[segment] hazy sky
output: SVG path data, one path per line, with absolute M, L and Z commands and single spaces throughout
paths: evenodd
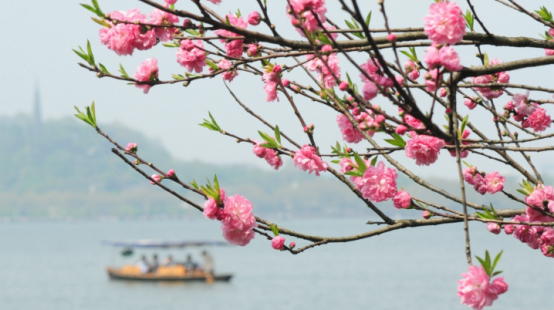
M 172 73 L 183 73 L 184 69 L 175 60 L 175 50 L 160 45 L 148 51 L 135 51 L 133 56 L 120 57 L 100 44 L 98 37 L 99 26 L 90 20 L 91 14 L 77 4 L 82 1 L 2 1 L 0 7 L 4 13 L 3 22 L 6 30 L 0 33 L 3 47 L 0 51 L 1 83 L 0 116 L 30 113 L 32 106 L 34 80 L 39 80 L 42 97 L 44 119 L 64 118 L 74 113 L 73 106 L 83 107 L 95 100 L 100 124 L 110 122 L 122 123 L 161 141 L 175 157 L 187 160 L 196 159 L 218 163 L 252 163 L 265 166 L 265 163 L 252 155 L 250 146 L 236 144 L 233 140 L 197 126 L 211 112 L 225 130 L 244 137 L 257 138 L 257 130 L 268 130 L 239 107 L 225 89 L 220 77 L 194 83 L 186 88 L 178 84 L 154 87 L 147 96 L 137 88 L 109 78 L 99 79 L 76 64 L 81 60 L 70 50 L 86 44 L 86 40 L 90 39 L 96 60 L 102 63 L 113 73 L 121 62 L 131 75 L 139 64 L 147 58 L 155 56 L 160 63 L 160 79 L 170 79 Z M 299 124 L 282 94 L 280 102 L 266 103 L 262 80 L 242 73 L 229 85 L 246 104 L 302 143 L 307 142 Z M 492 0 L 475 1 L 476 9 L 490 31 L 499 35 L 537 37 L 547 29 L 525 15 L 516 13 Z M 298 105 L 307 122 L 316 124 L 315 136 L 323 152 L 328 152 L 328 146 L 342 140 L 335 121 L 336 113 L 306 100 L 299 100 Z M 396 1 L 386 0 L 391 27 L 420 26 L 432 0 L 421 1 L 409 0 Z M 511 72 L 512 83 L 524 83 L 552 87 L 552 65 L 546 68 Z M 544 56 L 543 49 L 530 49 L 508 48 L 500 50 L 490 46 L 483 46 L 491 57 L 507 61 L 524 58 Z M 288 37 L 299 38 L 285 16 L 285 1 L 270 0 L 271 16 L 280 33 Z M 125 10 L 137 7 L 147 14 L 152 10 L 136 0 L 99 1 L 102 11 Z M 224 0 L 220 6 L 206 3 L 221 14 L 236 10 L 238 2 L 244 16 L 256 8 L 255 1 L 238 1 Z M 440 162 L 430 168 L 415 168 L 418 173 L 436 175 L 452 175 L 452 159 L 444 151 Z M 336 1 L 327 0 L 328 16 L 341 25 L 346 16 Z M 373 10 L 372 27 L 382 28 L 383 24 L 375 1 L 361 1 L 365 12 Z M 475 48 L 457 48 L 465 65 L 478 65 Z M 462 113 L 469 113 L 471 122 L 479 123 L 490 122 L 491 116 L 480 110 L 470 111 L 462 107 Z M 343 68 L 360 84 L 358 74 L 342 59 Z M 547 1 L 522 1 L 529 9 L 536 9 Z M 179 0 L 177 8 L 194 10 L 191 1 Z M 546 169 L 549 162 L 548 156 L 537 156 L 538 166 Z M 389 109 L 381 97 L 374 101 Z M 498 106 L 509 100 L 506 96 L 497 101 Z M 488 169 L 496 168 L 504 171 L 501 166 L 487 164 Z M 290 79 L 306 79 L 297 75 L 290 75 Z M 466 1 L 458 1 L 465 12 Z M 267 31 L 261 24 L 256 30 Z M 364 145 L 358 145 L 358 150 L 363 151 Z M 419 54 L 423 58 L 424 51 L 420 49 Z M 407 162 L 408 167 L 413 167 L 413 163 Z M 538 93 L 531 97 L 539 98 Z

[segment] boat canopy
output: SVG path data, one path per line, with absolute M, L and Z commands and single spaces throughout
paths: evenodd
M 229 244 L 227 242 L 219 241 L 201 241 L 179 240 L 104 240 L 101 244 L 117 247 L 140 248 L 178 248 L 200 246 L 225 246 Z

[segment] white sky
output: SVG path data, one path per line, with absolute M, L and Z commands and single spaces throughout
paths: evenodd
M 268 131 L 239 107 L 225 89 L 221 78 L 195 82 L 188 89 L 178 85 L 153 87 L 147 96 L 139 90 L 122 82 L 106 78 L 98 79 L 91 73 L 75 64 L 81 60 L 70 49 L 86 45 L 86 40 L 90 39 L 96 60 L 103 63 L 113 74 L 121 61 L 130 75 L 142 61 L 153 56 L 159 59 L 161 79 L 170 79 L 172 73 L 183 73 L 184 69 L 175 60 L 175 50 L 160 45 L 148 51 L 135 51 L 133 56 L 120 57 L 100 44 L 98 37 L 99 26 L 90 20 L 91 14 L 77 4 L 84 1 L 65 0 L 61 1 L 2 1 L 4 31 L 0 32 L 0 40 L 3 46 L 0 50 L 0 67 L 3 73 L 0 77 L 0 115 L 12 115 L 31 112 L 34 80 L 40 80 L 44 119 L 54 119 L 73 115 L 73 105 L 82 107 L 96 101 L 98 117 L 101 123 L 117 122 L 138 130 L 161 141 L 175 157 L 186 160 L 198 159 L 219 164 L 246 163 L 265 166 L 265 162 L 254 157 L 249 146 L 236 144 L 233 140 L 197 126 L 211 112 L 224 129 L 241 136 L 255 138 L 258 130 Z M 237 95 L 254 110 L 302 143 L 308 142 L 283 95 L 280 102 L 266 103 L 262 80 L 241 73 L 230 85 Z M 496 35 L 537 37 L 547 29 L 527 17 L 491 0 L 487 1 L 474 1 L 478 13 L 492 32 Z M 311 102 L 300 100 L 298 105 L 307 122 L 316 124 L 315 136 L 323 151 L 328 152 L 328 146 L 341 139 L 335 120 L 336 113 Z M 386 0 L 391 27 L 420 27 L 432 0 L 421 1 L 407 0 L 396 1 Z M 554 88 L 552 81 L 552 65 L 546 68 L 511 72 L 511 82 L 528 84 Z M 539 57 L 545 55 L 541 49 L 498 48 L 483 46 L 491 57 L 507 61 L 523 58 Z M 288 37 L 299 38 L 285 16 L 285 1 L 269 0 L 270 13 L 281 34 Z M 435 176 L 453 176 L 453 159 L 444 151 L 438 163 L 428 168 L 414 167 L 416 173 Z M 136 0 L 107 1 L 99 0 L 102 11 L 125 10 L 138 7 L 146 14 L 152 10 Z M 383 28 L 383 22 L 375 1 L 360 1 L 365 12 L 373 10 L 372 27 Z M 346 16 L 336 1 L 327 0 L 328 16 L 341 25 Z M 460 54 L 464 65 L 478 65 L 474 48 L 456 48 Z M 478 109 L 471 112 L 463 107 L 461 113 L 470 113 L 470 121 L 490 124 L 491 116 Z M 220 14 L 236 11 L 238 1 L 224 0 L 220 7 L 206 3 Z M 256 8 L 255 1 L 240 1 L 241 12 L 246 15 Z M 533 156 L 542 169 L 550 168 L 548 154 Z M 342 59 L 343 68 L 359 83 L 358 73 Z M 536 9 L 546 2 L 528 0 L 521 3 L 530 9 Z M 191 1 L 179 0 L 176 7 L 195 11 Z M 483 169 L 496 169 L 508 173 L 504 167 L 487 163 Z M 497 105 L 503 105 L 510 99 L 506 95 L 497 101 Z M 387 109 L 387 103 L 380 99 L 375 101 Z M 464 12 L 467 6 L 465 1 L 458 1 Z M 291 74 L 288 79 L 305 78 Z M 408 167 L 413 167 L 413 163 L 404 159 Z M 256 30 L 267 31 L 261 24 Z M 419 49 L 419 57 L 423 58 L 424 51 Z M 362 152 L 365 145 L 356 147 Z M 541 98 L 537 92 L 532 97 Z M 368 60 L 361 56 L 360 61 Z

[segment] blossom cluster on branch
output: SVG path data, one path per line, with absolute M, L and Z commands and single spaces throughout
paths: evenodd
M 246 246 L 258 233 L 270 241 L 274 249 L 295 254 L 328 243 L 355 241 L 399 229 L 464 222 L 465 250 L 469 270 L 459 282 L 458 295 L 463 303 L 475 309 L 486 307 L 508 290 L 508 284 L 493 271 L 501 255 L 491 260 L 487 251 L 484 259 L 477 257 L 482 266 L 473 266 L 468 221 L 482 222 L 491 233 L 498 234 L 503 230 L 548 257 L 554 257 L 554 189 L 546 184 L 528 154 L 532 152 L 553 151 L 554 147 L 525 147 L 528 143 L 546 141 L 554 135 L 545 133 L 553 123 L 545 105 L 554 103 L 553 99 L 538 99 L 530 94 L 553 94 L 554 90 L 546 87 L 511 83 L 517 77 L 514 70 L 554 64 L 554 21 L 546 6 L 532 12 L 511 0 L 510 8 L 547 27 L 543 39 L 504 36 L 489 32 L 470 0 L 465 14 L 458 2 L 446 0 L 414 1 L 414 5 L 428 5 L 430 9 L 417 28 L 394 28 L 389 25 L 385 0 L 376 2 L 384 21 L 384 28 L 371 28 L 371 12 L 363 15 L 357 1 L 339 0 L 343 11 L 351 17 L 344 28 L 333 22 L 325 0 L 287 0 L 285 11 L 277 12 L 266 1 L 252 0 L 260 8 L 244 16 L 239 12 L 220 15 L 214 11 L 222 0 L 167 0 L 163 3 L 140 0 L 154 8 L 148 16 L 137 9 L 104 13 L 96 0 L 85 8 L 98 16 L 92 19 L 102 27 L 99 32 L 100 43 L 120 56 L 131 56 L 134 50 L 148 50 L 161 46 L 176 49 L 175 61 L 187 71 L 172 74 L 172 79 L 160 80 L 164 73 L 154 56 L 143 61 L 132 78 L 121 65 L 117 75 L 95 60 L 90 44 L 75 51 L 86 63 L 78 64 L 100 77 L 126 81 L 146 93 L 158 85 L 179 83 L 192 88 L 196 80 L 220 76 L 232 97 L 246 112 L 269 128 L 270 133 L 260 130 L 258 140 L 240 136 L 222 128 L 210 112 L 201 126 L 251 146 L 253 154 L 278 171 L 288 158 L 299 169 L 313 175 L 330 174 L 360 198 L 385 226 L 363 234 L 341 237 L 313 236 L 290 230 L 254 215 L 255 209 L 251 202 L 241 195 L 227 196 L 215 177 L 214 184 L 199 185 L 196 181 L 183 182 L 173 169 L 165 172 L 138 156 L 138 146 L 131 142 L 125 149 L 99 129 L 94 104 L 76 115 L 115 145 L 113 152 L 150 182 L 201 211 L 208 219 L 220 221 L 224 238 L 231 244 Z M 233 81 L 247 75 L 260 77 L 259 89 L 265 91 L 265 101 L 290 106 L 290 117 L 296 119 L 305 141 L 298 142 L 246 106 L 229 87 Z M 458 171 L 460 193 L 450 193 L 415 174 L 403 164 L 426 167 L 435 166 L 443 149 L 452 156 L 451 163 Z M 345 144 L 337 143 L 328 151 L 316 142 L 316 126 L 306 121 L 301 99 L 308 99 L 323 109 L 336 112 L 336 123 L 316 125 L 333 126 Z M 417 184 L 435 192 L 461 207 L 461 211 L 415 197 L 396 184 L 400 172 Z M 506 62 L 489 56 L 483 49 L 487 46 L 542 48 L 545 56 Z M 497 171 L 479 171 L 490 161 L 502 163 L 523 177 L 518 194 L 505 191 L 506 178 Z M 472 202 L 466 198 L 466 185 L 480 194 L 503 195 L 521 205 L 521 209 L 503 209 L 483 201 Z M 379 203 L 391 200 L 394 208 L 420 210 L 421 218 L 394 220 L 388 215 L 391 211 Z M 164 185 L 165 179 L 207 199 L 202 207 Z M 461 61 L 459 54 L 461 45 L 474 47 L 480 66 L 473 66 Z M 496 138 L 483 130 L 484 125 L 470 120 L 474 113 L 488 114 Z M 291 24 L 281 26 L 272 23 L 269 13 L 286 15 Z M 288 39 L 280 33 L 291 26 L 302 39 Z M 307 245 L 297 249 L 295 241 L 286 245 L 284 235 L 306 241 Z M 145 165 L 157 172 L 149 177 L 140 165 Z M 365 59 L 361 63 L 353 59 L 354 54 Z

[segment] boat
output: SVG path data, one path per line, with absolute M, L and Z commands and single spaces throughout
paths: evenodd
M 160 266 L 153 272 L 141 272 L 139 266 L 132 264 L 126 264 L 119 268 L 110 266 L 106 268 L 109 278 L 115 280 L 137 281 L 154 282 L 204 282 L 208 283 L 219 282 L 229 282 L 234 274 L 227 273 L 217 274 L 206 273 L 202 270 L 189 270 L 182 264 L 176 264 L 168 266 Z M 150 249 L 169 249 L 193 247 L 218 246 L 224 246 L 229 245 L 225 242 L 217 241 L 199 241 L 179 240 L 175 241 L 159 240 L 136 240 L 132 241 L 118 240 L 109 240 L 101 242 L 105 245 L 123 248 L 121 252 L 122 256 L 131 256 L 135 248 Z

